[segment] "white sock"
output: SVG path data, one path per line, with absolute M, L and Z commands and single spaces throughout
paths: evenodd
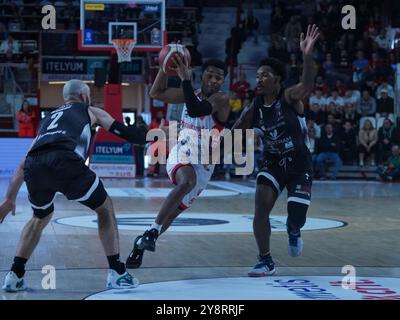
M 159 233 L 162 227 L 162 225 L 158 224 L 155 222 L 150 226 L 149 230 L 152 229 L 156 229 Z

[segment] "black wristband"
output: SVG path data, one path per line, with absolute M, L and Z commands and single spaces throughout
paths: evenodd
M 212 106 L 210 102 L 206 100 L 199 100 L 199 99 L 195 94 L 190 80 L 185 80 L 183 81 L 182 82 L 182 87 L 184 95 L 187 110 L 190 117 L 199 117 L 209 115 L 211 115 L 213 110 Z
M 112 123 L 108 131 L 134 144 L 146 144 L 145 137 L 143 139 L 143 136 L 138 134 L 138 130 L 133 126 L 130 127 L 126 126 L 122 123 L 116 120 Z

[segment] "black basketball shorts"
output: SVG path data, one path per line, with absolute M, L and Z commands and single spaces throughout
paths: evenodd
M 73 152 L 65 150 L 44 150 L 27 156 L 25 161 L 24 172 L 24 179 L 28 188 L 29 199 L 35 216 L 39 218 L 44 218 L 54 211 L 53 201 L 57 192 L 64 194 L 70 200 L 74 200 L 79 202 L 93 210 L 101 206 L 106 199 L 107 194 L 102 183 L 95 173 L 86 166 L 82 158 Z
M 268 185 L 275 191 L 277 196 L 279 196 L 286 186 L 288 196 L 288 202 L 295 202 L 307 205 L 309 206 L 311 201 L 312 173 L 312 165 L 301 161 L 297 163 L 295 158 L 284 158 L 277 161 L 266 161 L 264 166 L 257 175 L 257 184 L 263 184 Z

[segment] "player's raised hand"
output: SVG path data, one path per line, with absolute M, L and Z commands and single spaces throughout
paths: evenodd
M 318 27 L 314 24 L 315 25 L 308 25 L 306 36 L 304 38 L 304 33 L 301 33 L 300 38 L 300 48 L 303 53 L 303 54 L 308 55 L 312 54 L 313 49 L 315 43 L 319 36 L 319 31 Z
M 9 199 L 5 199 L 0 205 L 0 224 L 1 224 L 7 215 L 11 212 L 12 212 L 12 215 L 15 215 L 16 208 L 15 201 Z
M 175 63 L 176 67 L 171 69 L 175 71 L 178 75 L 182 81 L 187 80 L 191 80 L 192 78 L 192 72 L 187 60 L 179 55 L 175 55 L 173 58 L 173 60 Z

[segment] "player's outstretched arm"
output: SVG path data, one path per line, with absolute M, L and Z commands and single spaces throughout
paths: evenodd
M 247 129 L 251 129 L 252 127 L 253 118 L 254 112 L 254 102 L 252 102 L 252 103 L 245 107 L 245 108 L 242 112 L 238 120 L 236 121 L 231 130 L 238 129 L 244 130 Z
M 303 70 L 301 79 L 300 83 L 297 84 L 285 90 L 285 97 L 287 101 L 295 106 L 297 113 L 302 114 L 304 113 L 304 105 L 297 102 L 303 99 L 312 88 L 314 83 L 314 78 L 316 74 L 316 70 L 314 62 L 312 56 L 314 45 L 317 40 L 319 36 L 318 28 L 315 24 L 313 25 L 308 25 L 307 33 L 305 37 L 303 32 L 300 36 L 300 48 L 303 54 Z
M 97 124 L 106 130 L 112 133 L 133 144 L 145 144 L 145 138 L 139 134 L 139 130 L 135 127 L 129 127 L 118 121 L 105 111 L 99 108 L 93 107 L 89 107 L 89 113 L 91 114 L 92 122 Z
M 254 104 L 254 102 L 252 102 L 244 108 L 239 118 L 234 124 L 230 130 L 231 135 L 233 138 L 234 143 L 237 143 L 234 141 L 239 141 L 235 139 L 239 136 L 236 136 L 234 130 L 242 130 L 241 143 L 245 142 L 244 141 L 244 139 L 243 130 L 249 129 L 253 129 Z M 221 152 L 221 161 L 223 161 L 224 153 Z M 224 131 L 224 138 L 227 136 L 225 136 L 228 132 L 229 131 Z
M 25 159 L 19 165 L 13 178 L 8 187 L 5 199 L 0 205 L 0 223 L 2 223 L 6 216 L 12 211 L 12 215 L 15 215 L 16 205 L 16 198 L 19 190 L 24 180 L 24 167 Z
M 168 88 L 168 77 L 165 72 L 160 68 L 156 78 L 150 90 L 149 94 L 151 98 L 163 101 L 166 103 L 172 103 L 177 104 L 184 103 L 184 98 L 183 94 L 182 89 L 178 88 Z

